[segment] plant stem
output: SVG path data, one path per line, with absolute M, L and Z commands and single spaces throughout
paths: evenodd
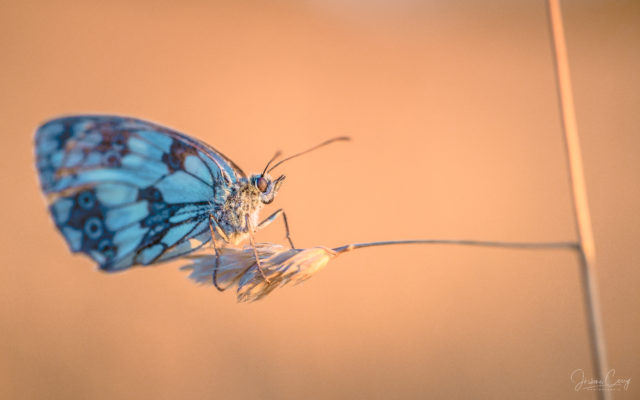
M 607 373 L 606 351 L 599 306 L 598 293 L 595 276 L 595 249 L 588 205 L 581 153 L 571 85 L 569 65 L 559 0 L 548 0 L 548 11 L 554 52 L 555 70 L 557 79 L 559 102 L 568 159 L 576 225 L 578 236 L 578 244 L 577 251 L 579 259 L 583 294 L 591 348 L 593 366 L 595 377 L 598 381 L 602 382 Z M 600 390 L 596 392 L 599 399 L 611 399 L 610 391 Z
M 514 242 L 492 241 L 444 239 L 426 239 L 424 240 L 408 240 L 386 241 L 372 242 L 352 244 L 341 246 L 333 249 L 336 253 L 340 253 L 360 248 L 368 247 L 394 245 L 407 244 L 435 244 L 458 245 L 507 248 L 526 249 L 569 249 L 576 250 L 578 247 L 578 243 L 570 242 Z

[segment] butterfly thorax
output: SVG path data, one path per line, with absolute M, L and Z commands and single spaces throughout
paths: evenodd
M 222 208 L 217 220 L 220 227 L 225 233 L 231 243 L 236 244 L 242 241 L 248 235 L 249 229 L 247 222 L 255 229 L 258 223 L 258 216 L 263 204 L 261 200 L 261 192 L 252 184 L 245 180 L 241 180 L 233 187 Z

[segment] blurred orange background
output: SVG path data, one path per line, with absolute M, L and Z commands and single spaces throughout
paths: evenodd
M 282 206 L 287 212 L 295 244 L 304 247 L 390 239 L 445 238 L 528 241 L 572 240 L 576 238 L 544 1 L 305 1 L 5 2 L 0 5 L 0 108 L 3 143 L 0 149 L 3 194 L 1 208 L 0 399 L 222 398 L 227 399 L 545 398 L 594 399 L 594 392 L 575 391 L 569 374 L 580 367 L 593 377 L 576 256 L 568 251 L 531 251 L 435 246 L 412 246 L 365 249 L 342 256 L 305 284 L 276 291 L 258 304 L 236 304 L 234 294 L 193 285 L 178 268 L 179 262 L 112 275 L 97 272 L 90 259 L 71 255 L 50 219 L 38 187 L 33 156 L 33 132 L 40 122 L 60 114 L 107 113 L 135 116 L 165 124 L 212 144 L 248 172 L 259 171 L 277 148 L 289 155 L 333 136 L 350 135 L 353 142 L 337 144 L 286 164 L 279 170 L 288 176 L 277 199 L 262 216 Z M 563 1 L 564 18 L 598 259 L 597 269 L 609 362 L 618 377 L 632 379 L 628 391 L 617 393 L 617 398 L 637 398 L 640 388 L 639 285 L 640 187 L 640 2 Z M 259 240 L 285 242 L 280 221 L 258 235 Z

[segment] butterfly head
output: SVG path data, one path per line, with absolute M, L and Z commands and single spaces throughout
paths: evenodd
M 260 192 L 260 199 L 262 203 L 266 204 L 270 204 L 274 199 L 278 191 L 280 186 L 286 177 L 283 175 L 274 180 L 266 173 L 256 174 L 252 175 L 250 179 L 250 183 Z

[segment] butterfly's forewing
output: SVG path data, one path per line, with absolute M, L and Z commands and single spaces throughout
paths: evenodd
M 37 165 L 42 189 L 50 201 L 50 210 L 56 225 L 63 235 L 72 251 L 88 254 L 105 270 L 119 270 L 138 264 L 145 265 L 178 257 L 196 250 L 211 239 L 208 216 L 223 205 L 231 185 L 245 175 L 234 163 L 208 145 L 159 125 L 135 119 L 112 116 L 76 116 L 56 119 L 43 124 L 36 133 L 36 149 Z

